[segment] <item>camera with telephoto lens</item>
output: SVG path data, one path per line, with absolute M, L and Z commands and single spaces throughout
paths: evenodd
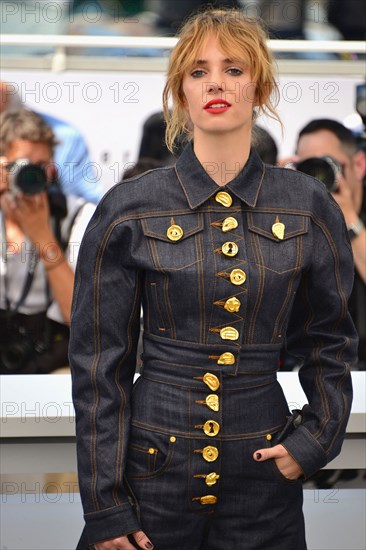
M 47 174 L 43 167 L 37 164 L 33 164 L 26 158 L 22 158 L 8 164 L 7 168 L 9 185 L 9 191 L 14 195 L 20 192 L 24 193 L 26 195 L 34 195 L 40 193 L 46 189 L 47 185 Z
M 49 183 L 47 174 L 44 168 L 38 164 L 32 164 L 27 158 L 23 158 L 7 164 L 9 188 L 9 192 L 15 195 L 20 192 L 30 196 L 46 191 L 47 192 L 51 216 L 61 219 L 67 216 L 67 207 L 66 198 L 60 188 L 57 176 L 57 170 L 53 174 L 53 181 Z
M 311 157 L 295 163 L 293 164 L 297 170 L 316 178 L 325 184 L 329 192 L 334 193 L 338 191 L 338 175 L 342 173 L 342 167 L 335 159 L 329 156 L 324 156 L 322 157 Z

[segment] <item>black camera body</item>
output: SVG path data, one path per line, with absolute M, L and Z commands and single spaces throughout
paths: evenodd
M 37 164 L 33 164 L 26 158 L 22 158 L 8 164 L 8 173 L 9 191 L 14 195 L 20 192 L 24 193 L 26 195 L 33 195 L 43 192 L 47 187 L 47 174 L 43 167 Z
M 6 344 L 0 345 L 0 374 L 15 374 L 22 371 L 22 370 L 35 354 L 35 347 L 33 341 L 23 327 L 15 326 L 14 327 L 11 340 Z
M 297 170 L 314 177 L 324 183 L 329 192 L 333 193 L 337 192 L 338 186 L 338 175 L 342 173 L 342 167 L 335 159 L 329 156 L 325 156 L 321 157 L 311 157 L 295 163 L 294 166 Z
M 65 195 L 62 193 L 56 177 L 52 183 L 48 183 L 47 173 L 41 165 L 31 163 L 28 158 L 22 158 L 8 164 L 8 172 L 9 192 L 14 196 L 20 192 L 30 196 L 46 191 L 47 192 L 51 216 L 62 220 L 67 214 L 67 204 Z

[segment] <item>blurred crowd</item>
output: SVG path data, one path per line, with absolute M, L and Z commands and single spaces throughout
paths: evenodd
M 2 0 L 1 5 L 3 33 L 46 34 L 63 34 L 101 36 L 174 36 L 184 19 L 191 13 L 202 8 L 207 2 L 196 0 L 100 0 L 56 0 L 56 2 L 37 2 L 33 0 Z M 366 13 L 363 0 L 319 0 L 315 3 L 311 0 L 212 0 L 209 5 L 220 7 L 240 7 L 248 16 L 261 18 L 268 27 L 272 38 L 287 39 L 329 39 L 364 40 L 366 36 Z M 78 49 L 77 54 L 110 55 L 134 55 L 153 56 L 157 54 L 155 48 L 145 48 L 135 49 L 111 48 Z M 34 53 L 46 53 L 46 46 L 23 46 L 21 52 Z M 14 50 L 4 47 L 2 53 L 19 53 L 19 46 Z M 69 48 L 68 53 L 75 53 Z

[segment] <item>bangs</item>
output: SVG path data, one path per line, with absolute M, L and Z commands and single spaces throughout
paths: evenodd
M 238 10 L 232 9 L 223 10 L 210 9 L 189 18 L 184 24 L 179 34 L 179 40 L 172 52 L 168 66 L 167 79 L 163 94 L 163 101 L 165 117 L 167 124 L 166 140 L 168 147 L 172 152 L 176 137 L 181 133 L 191 136 L 187 114 L 184 105 L 183 82 L 184 75 L 197 63 L 207 40 L 212 37 L 217 39 L 220 49 L 234 63 L 238 62 L 250 72 L 251 79 L 256 86 L 257 111 L 265 113 L 281 122 L 275 110 L 279 98 L 278 87 L 275 76 L 275 65 L 267 44 L 267 36 L 264 25 L 256 18 L 249 18 Z M 172 98 L 172 110 L 169 109 L 169 98 Z

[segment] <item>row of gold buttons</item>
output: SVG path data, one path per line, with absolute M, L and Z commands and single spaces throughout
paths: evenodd
M 237 341 L 239 338 L 239 333 L 234 327 L 228 326 L 230 327 L 225 327 L 220 330 L 220 335 L 221 339 L 226 340 Z M 230 274 L 230 279 L 231 283 L 238 286 L 243 284 L 246 280 L 246 275 L 244 271 L 240 269 L 233 269 Z M 236 243 L 228 241 L 223 244 L 221 248 L 223 254 L 228 257 L 235 257 L 239 251 L 239 249 Z M 232 204 L 232 198 L 228 192 L 220 192 L 215 195 L 215 200 L 228 209 Z M 239 311 L 241 306 L 240 300 L 234 297 L 227 300 L 224 306 L 225 309 L 231 313 L 235 313 Z M 231 217 L 225 219 L 222 225 L 222 232 L 227 232 L 238 227 L 238 223 L 236 219 Z
M 214 446 L 207 446 L 202 449 L 198 449 L 193 452 L 197 453 L 201 453 L 205 462 L 212 462 L 216 461 L 219 455 L 219 450 Z M 214 437 L 220 432 L 220 424 L 214 420 L 207 420 L 204 425 L 196 425 L 195 428 L 200 428 L 202 427 L 205 434 L 210 437 Z M 220 407 L 218 394 L 210 394 L 203 400 L 197 400 L 196 403 L 205 405 L 214 412 L 219 412 Z M 217 376 L 208 372 L 202 377 L 195 377 L 207 385 L 211 391 L 217 391 L 220 386 L 220 382 Z M 211 487 L 217 483 L 220 477 L 215 471 L 213 471 L 207 474 L 194 474 L 193 477 L 197 479 L 203 479 L 208 487 Z M 193 497 L 191 501 L 198 501 L 201 505 L 215 504 L 217 501 L 217 497 L 213 495 L 205 495 L 198 497 Z
M 205 434 L 209 437 L 213 437 L 217 436 L 220 430 L 220 424 L 214 420 L 209 419 L 202 425 L 196 425 L 195 428 L 202 428 Z M 216 461 L 219 455 L 219 450 L 214 446 L 207 446 L 202 449 L 195 450 L 196 453 L 202 453 L 203 459 L 207 462 L 212 462 Z M 208 394 L 205 399 L 196 401 L 199 404 L 204 404 L 214 412 L 218 412 L 220 408 L 219 397 L 215 394 Z M 211 391 L 217 391 L 220 386 L 220 382 L 217 376 L 211 373 L 207 373 L 202 377 L 195 377 L 201 380 L 209 387 Z M 237 244 L 231 241 L 227 241 L 222 245 L 221 250 L 224 255 L 228 257 L 235 257 L 239 250 Z M 193 478 L 200 478 L 204 479 L 207 486 L 210 487 L 216 484 L 221 476 L 214 471 L 207 474 L 195 474 Z M 240 337 L 238 331 L 232 327 L 224 327 L 220 332 L 220 337 L 225 340 L 236 340 Z M 215 195 L 215 200 L 227 208 L 232 205 L 232 198 L 227 192 L 220 192 Z M 235 364 L 235 356 L 230 352 L 225 352 L 217 358 L 218 365 Z M 245 283 L 245 273 L 238 269 L 231 272 L 230 277 L 233 284 L 239 285 Z M 236 219 L 232 217 L 227 217 L 222 224 L 222 232 L 227 232 L 238 227 L 238 223 Z M 206 495 L 192 498 L 192 501 L 199 501 L 201 505 L 214 504 L 217 502 L 217 497 L 213 495 Z M 239 300 L 235 298 L 231 298 L 226 301 L 224 306 L 226 310 L 234 312 L 239 310 L 241 304 Z
M 201 453 L 206 462 L 215 462 L 220 454 L 216 446 L 207 446 L 203 449 L 195 450 L 195 452 Z M 216 375 L 207 372 L 201 379 L 212 391 L 217 391 L 221 385 Z M 227 241 L 222 245 L 221 250 L 225 256 L 233 258 L 238 254 L 239 249 L 236 243 L 231 241 Z M 210 394 L 203 400 L 196 401 L 200 404 L 206 404 L 207 407 L 216 412 L 219 412 L 219 400 L 218 396 L 214 394 Z M 220 430 L 220 425 L 215 421 L 209 420 L 202 426 L 206 435 L 210 437 L 216 436 Z M 208 474 L 195 474 L 193 478 L 203 478 L 207 486 L 210 487 L 216 484 L 220 477 L 215 471 Z M 232 327 L 224 327 L 220 332 L 220 337 L 225 340 L 236 340 L 240 337 L 238 331 Z M 232 284 L 239 285 L 244 283 L 246 277 L 244 272 L 238 268 L 229 273 Z M 237 298 L 233 297 L 225 301 L 224 308 L 228 311 L 234 313 L 239 311 L 241 304 Z M 227 192 L 220 192 L 215 195 L 215 200 L 227 208 L 232 205 L 232 198 Z M 217 358 L 218 365 L 230 365 L 235 363 L 235 356 L 230 352 L 225 352 Z M 238 227 L 238 221 L 233 217 L 227 217 L 222 224 L 222 232 L 226 233 Z M 206 495 L 199 497 L 194 497 L 192 501 L 199 501 L 201 505 L 214 504 L 217 502 L 217 497 L 213 495 Z

